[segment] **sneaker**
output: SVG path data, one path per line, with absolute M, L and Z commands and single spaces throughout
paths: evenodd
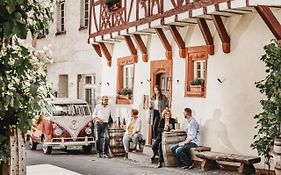
M 128 153 L 125 153 L 124 158 L 125 160 L 128 159 Z
M 97 158 L 101 158 L 102 157 L 101 154 L 97 153 L 96 156 Z
M 188 169 L 193 169 L 194 168 L 194 164 L 192 163 L 193 164 L 189 165 Z
M 159 162 L 158 164 L 158 168 L 162 168 L 163 167 L 162 162 Z
M 111 159 L 110 158 L 110 156 L 106 154 L 103 154 L 103 158 Z

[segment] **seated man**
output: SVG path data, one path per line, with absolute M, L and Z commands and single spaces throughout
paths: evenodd
M 138 110 L 134 109 L 133 108 L 131 112 L 131 116 L 130 118 L 126 120 L 126 131 L 123 137 L 123 141 L 125 152 L 125 158 L 128 158 L 128 154 L 130 146 L 130 143 L 132 140 L 133 144 L 133 150 L 135 150 L 138 142 L 139 141 L 142 139 L 142 136 L 140 132 L 141 130 L 141 120 L 138 116 Z
M 171 148 L 171 152 L 176 156 L 183 165 L 183 168 L 186 169 L 191 169 L 193 168 L 193 164 L 191 159 L 189 155 L 190 149 L 190 148 L 195 147 L 196 147 L 200 144 L 200 140 L 199 125 L 196 120 L 192 117 L 192 112 L 190 108 L 185 108 L 184 112 L 184 116 L 188 121 L 188 125 L 185 131 L 186 131 L 187 136 L 186 140 L 177 144 L 172 146 Z

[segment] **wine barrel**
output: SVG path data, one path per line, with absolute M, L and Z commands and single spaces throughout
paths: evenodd
M 112 156 L 116 157 L 117 156 L 124 156 L 125 154 L 125 152 L 123 144 L 123 138 L 125 131 L 124 129 L 109 129 L 109 147 L 112 154 Z
M 274 141 L 274 149 L 273 147 L 274 152 L 276 155 L 280 155 L 281 157 L 281 137 L 279 136 L 280 137 L 276 137 Z
M 165 166 L 170 167 L 179 166 L 180 164 L 180 163 L 177 158 L 173 155 L 170 149 L 171 147 L 172 146 L 176 144 L 185 140 L 186 138 L 186 132 L 182 131 L 175 131 L 171 132 L 163 132 L 162 135 L 162 148 L 165 165 Z

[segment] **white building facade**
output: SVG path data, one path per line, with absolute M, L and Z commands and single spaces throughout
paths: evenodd
M 155 20 L 145 23 L 141 21 L 138 26 L 133 26 L 133 22 L 145 17 L 149 20 L 153 14 L 146 16 L 145 10 L 138 12 L 138 6 L 126 0 L 128 14 L 132 6 L 131 14 L 119 33 L 111 29 L 116 26 L 106 27 L 95 23 L 95 18 L 100 19 L 99 5 L 93 5 L 93 12 L 90 35 L 91 43 L 98 45 L 97 52 L 103 51 L 102 60 L 102 83 L 101 94 L 112 97 L 112 104 L 116 110 L 116 116 L 122 118 L 129 114 L 131 109 L 136 107 L 140 112 L 139 116 L 144 120 L 142 132 L 148 142 L 150 125 L 148 123 L 149 113 L 146 98 L 151 96 L 155 84 L 161 85 L 162 91 L 169 97 L 172 116 L 177 119 L 182 129 L 187 125 L 183 115 L 184 108 L 189 107 L 193 110 L 193 115 L 200 125 L 201 133 L 201 145 L 209 146 L 215 151 L 257 156 L 257 152 L 250 147 L 256 133 L 254 116 L 262 111 L 259 101 L 263 98 L 254 83 L 265 78 L 265 65 L 260 59 L 264 53 L 263 48 L 275 37 L 257 12 L 256 5 L 270 5 L 273 13 L 277 20 L 281 21 L 281 2 L 277 0 L 264 1 L 252 0 L 241 0 L 227 1 L 217 4 L 208 4 L 203 7 L 164 17 L 164 21 L 155 16 Z M 214 42 L 210 44 L 207 36 L 205 39 L 200 28 L 198 18 L 205 18 Z M 126 81 L 132 81 L 132 86 L 133 93 L 130 99 L 123 100 L 118 92 L 126 86 Z M 192 92 L 189 82 L 199 78 L 204 80 L 203 92 Z M 219 32 L 212 14 L 220 16 L 224 25 L 230 41 Z M 185 49 L 179 48 L 182 44 L 175 38 L 173 30 L 169 25 L 175 26 L 184 42 Z M 161 28 L 168 42 L 164 47 L 163 40 L 154 28 Z M 164 0 L 164 12 L 173 8 L 169 0 Z M 134 47 L 130 47 L 130 39 L 126 40 L 125 35 L 133 38 L 132 43 L 138 52 L 134 55 Z M 128 76 L 130 71 L 125 69 L 125 65 L 131 65 L 133 73 Z M 137 40 L 139 35 L 145 47 Z M 157 6 L 152 13 L 157 14 Z M 265 168 L 262 162 L 258 167 Z M 121 6 L 126 8 L 123 0 Z
M 48 64 L 48 80 L 52 88 L 56 93 L 58 97 L 66 97 L 84 99 L 94 106 L 96 102 L 100 97 L 101 77 L 101 61 L 93 50 L 91 45 L 88 44 L 88 30 L 89 8 L 89 0 L 62 0 L 56 2 L 54 10 L 53 22 L 47 35 L 38 36 L 41 38 L 37 40 L 37 48 L 48 47 L 52 52 L 53 64 Z

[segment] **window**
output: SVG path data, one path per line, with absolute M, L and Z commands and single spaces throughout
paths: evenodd
M 209 46 L 200 46 L 196 47 L 192 47 L 188 48 L 188 54 L 186 60 L 186 71 L 185 96 L 194 97 L 205 97 L 206 95 L 206 88 L 207 68 L 207 64 L 208 54 L 210 49 Z
M 118 61 L 118 68 L 117 87 L 117 94 L 116 103 L 119 104 L 132 104 L 133 97 L 134 77 L 134 69 L 135 57 L 133 56 L 127 56 L 129 57 L 119 58 Z
M 92 84 L 92 76 L 85 76 L 85 84 Z
M 65 34 L 65 1 L 59 1 L 57 5 L 57 31 L 56 35 Z
M 82 30 L 87 28 L 88 27 L 89 17 L 89 0 L 81 0 L 81 9 L 80 13 L 81 11 L 80 16 L 80 26 L 79 30 Z

